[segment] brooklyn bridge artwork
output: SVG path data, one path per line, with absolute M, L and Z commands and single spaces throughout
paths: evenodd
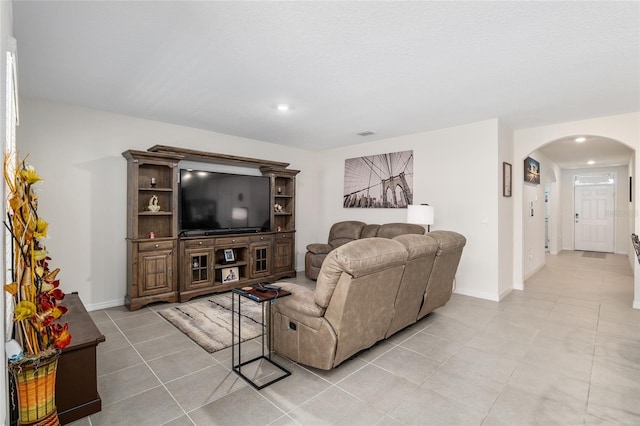
M 343 207 L 348 208 L 405 208 L 413 202 L 413 151 L 398 152 L 346 159 L 345 163 Z

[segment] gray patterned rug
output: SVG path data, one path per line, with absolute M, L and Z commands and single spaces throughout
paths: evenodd
M 180 304 L 157 312 L 208 352 L 212 353 L 231 346 L 231 325 L 232 321 L 231 302 L 231 292 L 209 296 L 198 301 Z M 261 335 L 262 331 L 261 318 L 261 305 L 241 297 L 241 319 L 242 341 L 246 341 Z M 235 324 L 235 334 L 237 340 L 238 318 L 236 313 L 234 318 Z M 236 312 L 238 307 L 236 298 Z

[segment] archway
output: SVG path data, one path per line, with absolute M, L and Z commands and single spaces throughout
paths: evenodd
M 522 261 L 525 280 L 544 266 L 546 247 L 554 247 L 548 251 L 554 254 L 564 250 L 586 250 L 628 254 L 629 242 L 633 227 L 631 222 L 628 181 L 631 174 L 629 163 L 633 155 L 633 150 L 618 141 L 591 135 L 581 143 L 576 142 L 572 136 L 549 142 L 528 154 L 527 163 L 534 162 L 540 169 L 539 182 L 531 183 L 529 179 L 523 182 L 523 236 L 524 255 Z M 574 204 L 574 194 L 589 194 L 593 195 L 602 192 L 597 201 L 585 200 L 582 205 Z M 582 212 L 581 207 L 585 207 L 585 213 L 593 212 L 599 217 L 591 219 L 589 214 L 581 214 L 581 220 L 573 216 Z M 546 216 L 547 199 L 552 208 Z M 553 225 L 549 234 L 548 223 Z M 547 246 L 547 235 L 550 239 Z M 598 208 L 591 208 L 597 204 Z
M 639 164 L 635 159 L 635 152 L 640 145 L 640 124 L 638 119 L 640 114 L 633 113 L 616 116 L 561 124 L 528 129 L 514 132 L 513 173 L 515 177 L 523 176 L 524 170 L 524 160 L 531 153 L 555 141 L 572 136 L 593 135 L 599 136 L 613 140 L 631 149 L 634 153 L 628 168 L 630 177 L 640 176 Z M 513 266 L 513 289 L 523 289 L 525 276 L 523 264 L 524 254 L 524 183 L 513 185 L 514 206 Z M 633 248 L 629 239 L 627 252 L 633 264 L 634 278 L 634 296 L 633 305 L 634 309 L 640 309 L 640 269 L 638 263 L 635 259 Z M 637 184 L 633 186 L 633 201 L 628 208 L 633 212 L 638 211 L 640 194 Z M 640 233 L 640 222 L 634 219 L 635 214 L 630 214 L 630 229 L 636 233 Z

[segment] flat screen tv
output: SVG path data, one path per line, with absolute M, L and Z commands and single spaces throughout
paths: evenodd
M 222 233 L 270 231 L 270 178 L 265 176 L 253 176 L 180 169 L 179 213 L 180 229 L 182 235 L 205 235 Z

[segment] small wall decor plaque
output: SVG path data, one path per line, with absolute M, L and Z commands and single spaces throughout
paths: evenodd
M 528 183 L 540 184 L 540 163 L 531 157 L 527 157 L 524 161 L 524 181 Z

